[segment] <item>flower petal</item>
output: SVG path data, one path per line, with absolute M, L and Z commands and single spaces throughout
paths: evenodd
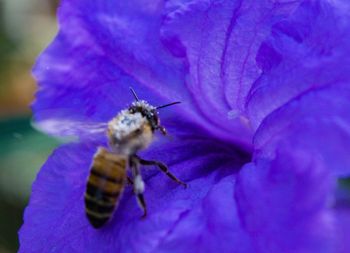
M 333 180 L 328 171 L 323 165 L 320 157 L 305 150 L 280 145 L 274 159 L 270 160 L 261 158 L 257 158 L 255 162 L 244 166 L 238 176 L 235 195 L 241 220 L 246 230 L 250 235 L 256 252 L 330 252 L 334 245 L 332 212 L 329 206 L 333 189 Z
M 332 87 L 311 92 L 277 110 L 266 118 L 256 134 L 255 139 L 256 149 L 260 152 L 262 156 L 271 156 L 278 145 L 279 140 L 285 140 L 291 146 L 302 146 L 311 152 L 319 153 L 323 158 L 327 166 L 335 175 L 342 176 L 349 175 L 350 161 L 347 150 L 350 149 L 350 121 L 348 109 L 350 105 L 350 90 L 347 84 L 342 86 Z
M 336 86 L 350 81 L 348 73 L 350 68 L 350 59 L 346 56 L 350 53 L 349 34 L 350 21 L 346 20 L 347 16 L 341 16 L 334 8 L 324 1 L 314 1 L 312 2 L 304 2 L 290 18 L 274 24 L 270 38 L 261 45 L 257 58 L 258 63 L 261 67 L 264 73 L 254 87 L 248 103 L 249 116 L 255 129 L 259 126 L 262 121 L 266 116 L 285 104 L 315 90 L 331 86 Z
M 237 253 L 242 252 L 254 252 L 249 238 L 247 234 L 241 227 L 239 217 L 236 211 L 236 203 L 232 197 L 235 183 L 235 178 L 229 175 L 214 185 L 203 200 L 201 204 L 194 207 L 183 214 L 182 221 L 174 229 L 160 244 L 155 252 L 221 252 L 225 253 L 233 252 Z
M 350 251 L 350 246 L 348 242 L 348 240 L 350 233 L 350 209 L 348 205 L 347 207 L 337 208 L 335 210 L 336 225 L 337 231 L 336 229 L 337 241 L 337 252 L 340 253 L 346 253 Z
M 131 2 L 113 1 L 109 3 L 99 0 L 87 1 L 63 1 L 59 10 L 60 31 L 54 40 L 38 59 L 33 72 L 39 84 L 39 88 L 33 108 L 35 120 L 38 126 L 45 130 L 48 125 L 53 125 L 57 126 L 59 121 L 77 122 L 78 127 L 82 122 L 95 123 L 106 122 L 133 100 L 129 87 L 133 87 L 140 96 L 157 105 L 179 100 L 184 104 L 179 109 L 183 118 L 190 114 L 193 119 L 198 118 L 191 108 L 191 99 L 183 84 L 184 76 L 184 68 L 181 62 L 170 54 L 161 44 L 158 38 L 161 14 L 161 2 L 150 4 L 146 1 L 136 0 Z M 65 134 L 67 130 L 56 127 L 46 130 L 50 133 Z M 81 133 L 80 128 L 77 133 Z
M 321 154 L 329 167 L 336 175 L 344 176 L 350 173 L 350 160 L 347 152 L 350 148 L 350 115 L 347 108 L 350 108 L 350 78 L 349 74 L 350 68 L 349 54 L 350 50 L 349 38 L 350 22 L 343 17 L 328 3 L 321 1 L 306 2 L 287 20 L 275 24 L 270 39 L 264 42 L 260 49 L 260 54 L 257 58 L 264 72 L 251 93 L 248 104 L 249 117 L 253 126 L 257 130 L 254 138 L 255 148 L 266 156 L 272 155 L 280 139 L 289 139 L 289 145 L 302 145 L 308 150 L 312 150 Z
M 183 242 L 194 248 L 189 250 L 193 252 L 198 245 L 214 247 L 221 247 L 225 253 L 241 242 L 248 242 L 243 230 L 239 230 L 239 223 L 234 213 L 235 205 L 232 200 L 225 203 L 232 193 L 234 184 L 234 175 L 250 156 L 245 157 L 231 146 L 219 142 L 207 135 L 203 137 L 203 129 L 190 125 L 186 128 L 181 125 L 182 132 L 178 131 L 177 138 L 164 144 L 161 140 L 141 156 L 147 159 L 162 159 L 177 176 L 189 184 L 189 189 L 184 189 L 157 171 L 150 169 L 143 169 L 146 185 L 145 197 L 147 201 L 149 214 L 145 220 L 140 219 L 142 213 L 138 208 L 130 187 L 127 187 L 120 204 L 112 219 L 106 226 L 99 230 L 94 230 L 85 217 L 83 198 L 89 165 L 96 149 L 96 145 L 86 144 L 71 144 L 57 149 L 42 168 L 34 185 L 30 203 L 25 213 L 24 224 L 19 233 L 21 246 L 20 252 L 141 252 L 176 252 L 176 248 L 171 246 L 181 238 L 187 240 Z M 217 241 L 218 236 L 225 238 L 233 238 L 232 229 L 238 229 L 234 233 L 236 242 L 228 241 Z M 199 224 L 202 229 L 200 233 L 191 233 L 193 224 Z M 201 215 L 217 212 L 220 216 L 208 216 L 206 220 L 200 219 Z M 183 237 L 184 229 L 189 236 Z M 226 191 L 232 192 L 228 195 L 222 194 Z M 224 210 L 217 210 L 219 206 L 223 206 Z
M 167 3 L 168 14 L 165 19 L 162 34 L 163 41 L 174 54 L 179 57 L 185 57 L 188 64 L 190 75 L 187 86 L 193 94 L 201 114 L 213 125 L 224 130 L 231 135 L 226 137 L 248 145 L 252 133 L 244 117 L 244 108 L 246 97 L 253 82 L 260 76 L 260 71 L 256 63 L 255 57 L 261 43 L 268 34 L 272 20 L 284 17 L 298 5 L 298 0 L 280 5 L 271 1 L 204 1 L 200 0 L 192 1 L 182 1 L 174 0 Z

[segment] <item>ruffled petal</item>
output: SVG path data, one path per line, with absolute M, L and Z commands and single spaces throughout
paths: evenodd
M 242 229 L 239 217 L 236 211 L 236 205 L 235 201 L 232 197 L 234 191 L 235 179 L 233 176 L 227 176 L 219 182 L 215 184 L 207 194 L 200 205 L 194 207 L 183 214 L 182 220 L 167 237 L 162 240 L 155 252 L 162 252 L 166 253 L 177 252 L 213 252 L 233 253 L 254 252 L 250 239 L 244 229 Z M 230 209 L 230 215 L 226 213 Z
M 260 79 L 255 83 L 248 102 L 248 108 L 250 119 L 254 128 L 258 128 L 264 118 L 271 113 L 289 102 L 296 100 L 302 96 L 317 90 L 331 86 L 337 86 L 350 81 L 350 76 L 348 75 L 350 68 L 350 61 L 348 56 L 350 51 L 349 37 L 350 35 L 350 27 L 349 16 L 339 14 L 336 8 L 325 1 L 306 1 L 300 6 L 290 18 L 274 24 L 269 39 L 264 41 L 261 46 L 257 58 L 257 62 L 264 72 Z
M 177 57 L 185 57 L 188 64 L 190 76 L 187 83 L 187 87 L 193 94 L 200 113 L 218 128 L 222 128 L 231 135 L 226 137 L 238 142 L 248 143 L 252 133 L 244 116 L 244 107 L 247 95 L 253 83 L 259 76 L 261 72 L 255 60 L 256 54 L 263 39 L 269 34 L 271 22 L 275 19 L 280 19 L 287 15 L 297 6 L 299 1 L 280 4 L 279 1 L 272 3 L 274 1 L 204 1 L 200 0 L 192 1 L 175 1 L 167 2 L 168 13 L 164 21 L 162 36 L 164 43 Z
M 350 121 L 348 109 L 350 106 L 350 90 L 348 84 L 342 86 L 332 87 L 316 90 L 304 95 L 300 98 L 289 103 L 268 116 L 260 127 L 256 134 L 254 142 L 259 153 L 263 156 L 271 156 L 278 145 L 279 140 L 284 140 L 291 146 L 302 146 L 311 152 L 318 153 L 322 156 L 327 166 L 335 175 L 342 176 L 349 175 L 350 161 L 347 150 L 350 150 Z
M 281 144 L 273 160 L 258 158 L 254 162 L 243 167 L 238 176 L 235 195 L 241 220 L 244 227 L 249 234 L 256 252 L 289 252 L 293 253 L 304 252 L 334 252 L 335 242 L 333 212 L 330 207 L 333 191 L 334 179 L 323 165 L 321 157 L 309 151 Z
M 106 226 L 99 230 L 94 230 L 85 217 L 83 197 L 91 160 L 97 145 L 87 144 L 70 144 L 57 149 L 42 168 L 34 184 L 30 202 L 25 212 L 24 224 L 19 233 L 21 246 L 19 252 L 167 252 L 176 252 L 177 247 L 171 248 L 181 240 L 189 247 L 188 252 L 194 252 L 196 247 L 207 248 L 220 248 L 225 252 L 229 252 L 233 245 L 239 245 L 242 241 L 249 248 L 248 240 L 244 231 L 240 230 L 237 216 L 232 212 L 235 208 L 235 203 L 228 198 L 233 194 L 234 175 L 245 162 L 251 158 L 243 156 L 234 146 L 218 142 L 209 136 L 203 137 L 203 130 L 191 125 L 181 131 L 172 141 L 160 141 L 141 156 L 147 159 L 160 159 L 168 164 L 173 173 L 189 184 L 188 189 L 184 189 L 156 170 L 151 168 L 143 170 L 146 184 L 145 197 L 147 201 L 149 214 L 145 220 L 140 219 L 142 212 L 138 207 L 131 189 L 127 186 L 120 204 L 112 219 Z M 198 224 L 198 232 L 192 233 L 194 224 Z M 217 240 L 220 236 L 231 239 L 227 241 Z M 205 215 L 206 219 L 201 219 Z M 185 233 L 189 236 L 184 237 Z
M 307 149 L 321 154 L 329 167 L 336 175 L 343 176 L 350 174 L 350 160 L 347 152 L 350 148 L 350 115 L 348 109 L 350 105 L 350 61 L 348 56 L 350 52 L 350 21 L 341 15 L 331 6 L 323 1 L 304 2 L 291 18 L 275 24 L 270 39 L 264 42 L 260 49 L 260 56 L 257 57 L 264 73 L 255 85 L 248 102 L 249 117 L 253 126 L 257 130 L 254 139 L 255 148 L 266 156 L 273 154 L 278 142 L 283 139 L 287 139 L 290 145 L 302 145 Z

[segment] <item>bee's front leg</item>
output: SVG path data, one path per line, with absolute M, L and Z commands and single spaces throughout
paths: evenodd
M 157 129 L 161 131 L 160 132 L 164 135 L 167 135 L 167 131 L 166 131 L 165 127 L 161 126 L 158 126 Z
M 170 178 L 174 181 L 182 185 L 186 188 L 187 188 L 187 184 L 183 182 L 179 179 L 173 174 L 169 171 L 168 167 L 163 163 L 159 161 L 153 160 L 145 160 L 137 156 L 134 157 L 137 158 L 139 163 L 142 165 L 147 165 L 145 166 L 154 165 L 158 167 L 158 168 Z

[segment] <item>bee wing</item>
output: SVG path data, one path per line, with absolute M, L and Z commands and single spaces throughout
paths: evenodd
M 95 141 L 101 140 L 105 138 L 108 124 L 107 122 L 92 122 L 75 120 L 59 119 L 50 119 L 48 120 L 42 120 L 39 122 L 32 122 L 32 126 L 36 129 L 40 131 L 44 132 L 53 136 L 67 139 L 93 140 L 91 141 L 97 140 Z

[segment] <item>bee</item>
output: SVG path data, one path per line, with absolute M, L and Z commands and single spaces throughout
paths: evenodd
M 173 180 L 186 188 L 187 185 L 170 172 L 168 168 L 164 163 L 154 160 L 144 160 L 136 154 L 140 151 L 147 148 L 152 141 L 154 133 L 158 130 L 164 135 L 166 135 L 166 129 L 160 124 L 160 120 L 158 114 L 158 109 L 166 107 L 180 103 L 181 102 L 175 102 L 156 107 L 151 105 L 145 101 L 139 99 L 134 90 L 130 88 L 135 100 L 130 107 L 119 112 L 107 125 L 107 134 L 109 142 L 108 148 L 102 147 L 98 148 L 93 158 L 85 194 L 85 208 L 87 217 L 91 225 L 95 228 L 100 228 L 111 218 L 117 206 L 124 189 L 127 183 L 132 184 L 135 196 L 140 207 L 143 211 L 143 217 L 146 217 L 147 213 L 146 203 L 143 194 L 145 189 L 145 185 L 140 172 L 140 165 L 148 166 L 154 165 Z M 132 178 L 128 177 L 127 169 L 131 169 Z

